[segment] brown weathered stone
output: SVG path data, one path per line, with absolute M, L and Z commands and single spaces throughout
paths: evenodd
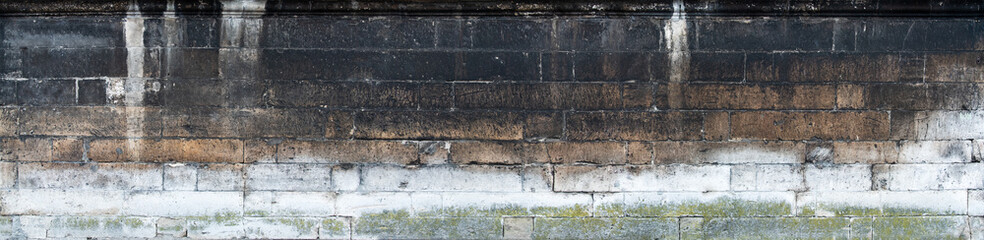
M 84 144 L 83 140 L 75 138 L 65 138 L 63 139 L 53 139 L 52 156 L 52 160 L 57 161 L 83 161 Z
M 653 148 L 652 144 L 644 142 L 629 142 L 626 147 L 628 155 L 627 163 L 632 164 L 652 164 L 653 160 Z
M 452 161 L 457 164 L 521 164 L 541 162 L 548 162 L 548 151 L 544 144 L 534 143 L 512 142 L 456 142 L 451 144 L 451 151 Z
M 868 111 L 864 112 L 785 112 L 765 111 L 763 112 L 737 112 L 732 115 L 732 137 L 736 139 L 785 140 L 807 140 L 812 139 L 835 140 L 878 140 L 887 139 L 889 134 L 889 113 Z
M 277 162 L 316 163 L 386 163 L 409 164 L 418 160 L 416 144 L 410 143 L 404 143 L 393 141 L 366 141 L 357 140 L 353 141 L 286 141 L 279 145 L 277 153 Z
M 730 118 L 730 114 L 726 112 L 709 112 L 705 113 L 704 126 L 704 140 L 725 140 L 730 139 L 731 135 L 730 128 L 731 121 Z
M 272 140 L 246 140 L 244 144 L 244 163 L 267 162 L 275 162 L 278 146 L 284 141 L 279 139 Z
M 18 109 L 4 108 L 0 108 L 0 136 L 16 136 L 18 131 L 17 116 Z
M 704 116 L 700 113 L 690 112 L 576 112 L 568 115 L 567 124 L 568 138 L 575 140 L 697 140 L 702 138 L 701 130 Z
M 45 138 L 25 138 L 23 139 L 0 139 L 0 160 L 21 161 L 52 161 L 52 140 Z
M 159 112 L 156 108 L 134 107 L 32 107 L 21 110 L 18 132 L 22 135 L 84 136 L 97 136 L 120 137 L 126 136 L 128 130 L 141 132 L 146 136 L 156 136 L 160 131 L 160 119 Z M 143 120 L 128 127 L 127 116 L 141 116 Z
M 958 53 L 944 53 L 928 54 L 926 57 L 926 73 L 927 81 L 938 82 L 984 82 L 984 54 L 977 52 L 962 52 Z
M 521 140 L 524 134 L 523 123 L 523 116 L 517 113 L 507 112 L 421 112 L 391 111 L 389 112 L 358 112 L 355 119 L 356 125 L 355 137 L 370 139 L 478 139 L 501 140 Z
M 579 163 L 610 164 L 626 164 L 628 156 L 625 142 L 553 142 L 547 144 L 547 150 L 549 154 L 550 163 L 568 164 Z
M 88 157 L 94 161 L 105 162 L 120 162 L 127 161 L 150 162 L 212 162 L 239 163 L 243 162 L 243 140 L 213 139 L 165 139 L 161 140 L 145 139 L 121 140 L 113 139 L 93 140 L 90 144 Z
M 835 87 L 831 85 L 748 85 L 726 84 L 690 84 L 682 86 L 682 107 L 686 109 L 748 109 L 752 110 L 759 109 L 832 109 L 835 105 Z
M 837 100 L 837 107 L 841 109 L 857 109 L 861 108 L 865 105 L 864 98 L 864 87 L 860 85 L 852 84 L 841 84 L 837 86 L 837 92 L 836 96 Z

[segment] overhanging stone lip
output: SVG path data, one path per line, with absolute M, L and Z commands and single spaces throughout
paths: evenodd
M 512 1 L 480 0 L 469 1 L 441 0 L 266 0 L 264 9 L 246 9 L 239 11 L 243 14 L 272 15 L 289 14 L 336 15 L 491 15 L 643 15 L 668 16 L 673 13 L 673 0 L 534 0 Z M 692 0 L 683 0 L 687 15 L 706 16 L 806 16 L 829 17 L 871 16 L 890 17 L 975 17 L 984 16 L 984 1 L 964 0 L 948 1 L 940 0 L 893 1 L 887 0 L 855 1 L 797 0 L 769 2 L 748 1 Z M 169 0 L 7 0 L 0 3 L 0 15 L 71 15 L 126 14 L 135 3 L 141 13 L 148 15 L 162 14 L 169 9 Z M 185 15 L 210 15 L 223 13 L 223 5 L 232 2 L 265 2 L 260 0 L 170 0 L 174 13 Z

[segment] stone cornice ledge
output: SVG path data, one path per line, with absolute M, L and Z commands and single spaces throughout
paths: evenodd
M 460 1 L 438 0 L 271 0 L 267 1 L 259 0 L 2 0 L 0 4 L 0 15 L 71 15 L 140 13 L 152 15 L 172 12 L 181 15 L 205 15 L 235 12 L 243 14 L 275 15 L 280 14 L 395 15 L 620 15 L 671 15 L 674 10 L 672 0 L 645 1 L 641 0 L 535 0 L 515 1 L 469 0 Z M 803 0 L 769 1 L 743 0 L 682 0 L 686 14 L 701 16 L 868 16 L 891 17 L 895 16 L 956 17 L 984 17 L 984 1 L 977 0 Z

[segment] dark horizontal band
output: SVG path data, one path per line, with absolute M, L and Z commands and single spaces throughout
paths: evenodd
M 217 14 L 234 12 L 248 14 L 363 14 L 440 15 L 671 15 L 674 11 L 674 1 L 668 0 L 645 1 L 641 0 L 537 0 L 511 1 L 477 0 L 454 1 L 450 0 L 237 0 L 232 1 L 218 0 L 5 0 L 0 3 L 0 14 L 9 15 L 121 14 L 138 11 L 142 14 L 162 14 L 169 11 L 178 14 Z M 984 0 L 914 0 L 910 1 L 896 0 L 791 0 L 781 1 L 715 0 L 682 0 L 683 9 L 688 15 L 725 16 L 918 16 L 964 17 L 984 16 Z

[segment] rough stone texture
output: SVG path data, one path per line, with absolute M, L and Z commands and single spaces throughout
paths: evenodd
M 810 0 L 763 3 L 736 1 L 301 1 L 297 0 L 149 1 L 43 1 L 9 0 L 0 5 L 0 239 L 253 239 L 717 239 L 826 238 L 877 239 L 918 238 L 983 238 L 984 218 L 984 34 L 980 1 L 830 1 Z

